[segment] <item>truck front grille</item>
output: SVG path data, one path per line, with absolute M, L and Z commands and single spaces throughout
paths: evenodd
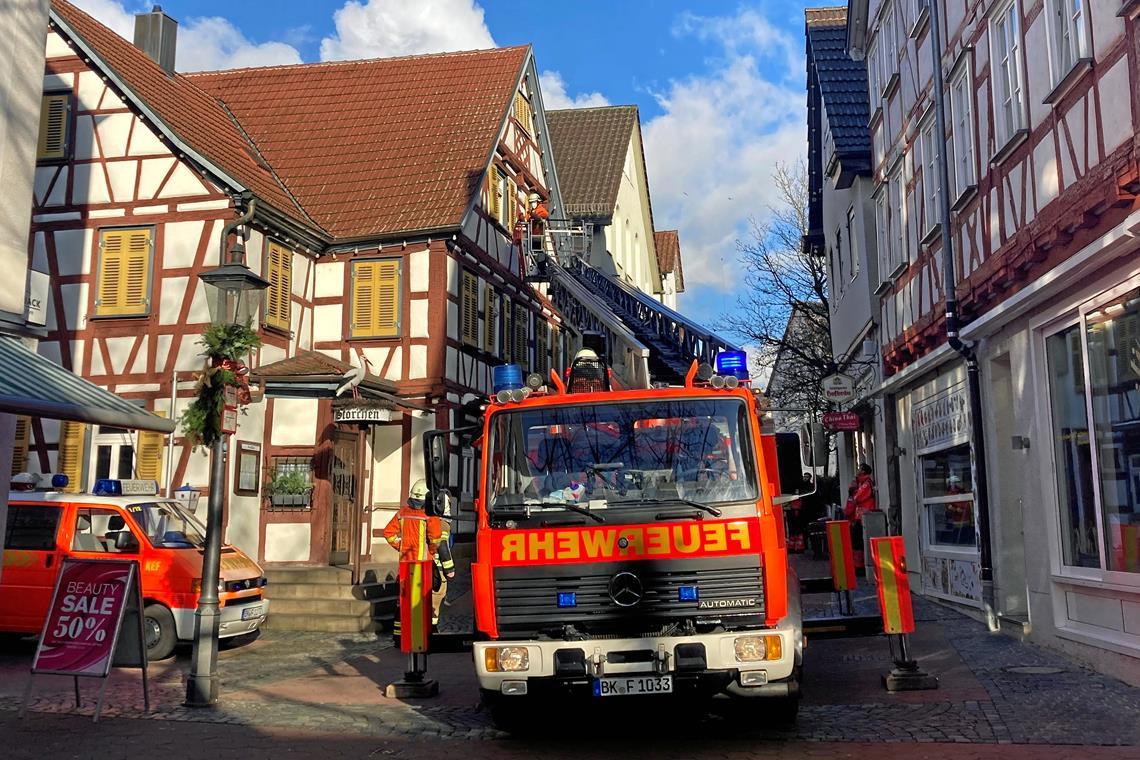
M 764 581 L 757 556 L 670 561 L 645 561 L 586 566 L 576 565 L 496 568 L 494 578 L 497 622 L 500 633 L 516 636 L 559 635 L 568 624 L 580 633 L 605 637 L 658 635 L 675 623 L 691 619 L 696 625 L 720 623 L 730 627 L 761 625 L 764 617 Z M 628 606 L 618 604 L 610 592 L 615 576 L 625 573 L 635 576 L 641 591 L 640 601 Z M 698 588 L 698 600 L 681 602 L 679 590 L 684 585 Z M 559 594 L 574 593 L 574 606 L 558 606 Z

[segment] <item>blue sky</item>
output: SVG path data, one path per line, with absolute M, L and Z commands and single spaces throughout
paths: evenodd
M 679 230 L 688 288 L 680 302 L 681 311 L 713 329 L 734 302 L 741 283 L 735 241 L 747 238 L 750 217 L 763 218 L 771 201 L 769 177 L 776 161 L 795 161 L 806 149 L 802 3 L 765 0 L 737 3 L 665 0 L 635 2 L 588 0 L 523 4 L 512 0 L 250 0 L 161 0 L 165 11 L 180 22 L 178 69 L 190 70 L 419 53 L 533 43 L 547 107 L 633 103 L 640 107 L 656 228 Z M 151 5 L 137 0 L 72 0 L 127 37 L 132 27 L 131 14 Z

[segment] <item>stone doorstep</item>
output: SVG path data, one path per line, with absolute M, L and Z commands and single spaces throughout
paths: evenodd
M 361 614 L 332 614 L 280 613 L 272 611 L 262 627 L 266 630 L 277 631 L 297 631 L 339 633 L 360 633 L 375 632 L 379 630 L 378 624 L 373 620 L 369 609 Z
M 310 597 L 301 598 L 283 598 L 273 599 L 270 610 L 271 616 L 282 614 L 305 614 L 317 616 L 326 614 L 341 615 L 370 615 L 372 611 L 372 603 L 368 601 L 339 598 Z
M 325 566 L 275 565 L 269 565 L 262 567 L 270 587 L 276 584 L 304 583 L 311 584 L 333 584 L 351 586 L 351 571 L 345 568 Z

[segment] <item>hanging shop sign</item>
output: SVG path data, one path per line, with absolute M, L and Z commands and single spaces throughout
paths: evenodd
M 393 418 L 393 411 L 388 407 L 375 404 L 353 404 L 334 407 L 333 412 L 334 422 L 341 423 L 368 424 L 390 422 Z
M 941 449 L 969 442 L 970 421 L 967 388 L 965 383 L 959 383 L 934 396 L 915 405 L 912 411 L 912 428 L 916 453 L 920 455 L 925 452 Z
M 851 412 L 829 412 L 822 415 L 822 423 L 825 428 L 832 431 L 856 431 L 860 429 L 860 419 L 857 413 Z
M 855 397 L 855 381 L 851 376 L 838 373 L 823 378 L 821 382 L 821 388 L 826 401 L 838 404 L 846 403 Z

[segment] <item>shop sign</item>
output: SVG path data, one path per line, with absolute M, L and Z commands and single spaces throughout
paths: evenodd
M 832 431 L 855 431 L 860 429 L 860 418 L 856 413 L 850 412 L 829 412 L 822 415 L 822 423 L 825 428 Z
M 969 442 L 970 425 L 968 395 L 965 383 L 960 383 L 943 392 L 916 405 L 912 411 L 912 429 L 916 453 L 921 454 L 928 451 Z
M 839 404 L 849 401 L 855 397 L 855 382 L 853 378 L 847 375 L 838 373 L 825 377 L 821 382 L 821 388 L 826 401 Z
M 333 408 L 334 422 L 341 423 L 348 423 L 367 424 L 388 422 L 392 420 L 392 409 L 375 405 L 350 405 Z

